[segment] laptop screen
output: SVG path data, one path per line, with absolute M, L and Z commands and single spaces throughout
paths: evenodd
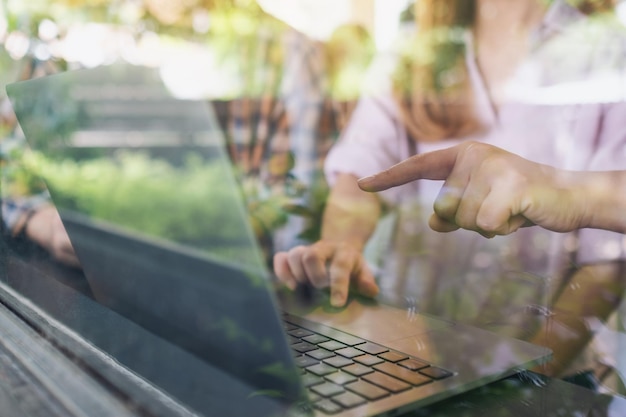
M 59 210 L 79 215 L 155 242 L 180 245 L 187 249 L 262 271 L 261 261 L 249 223 L 244 221 L 245 211 L 224 146 L 222 133 L 207 104 L 173 99 L 160 82 L 157 71 L 126 67 L 103 67 L 93 70 L 72 72 L 21 85 L 16 90 L 15 108 L 33 152 L 27 155 L 26 162 L 45 179 Z
M 220 128 L 208 103 L 178 100 L 170 96 L 161 83 L 157 71 L 130 66 L 112 66 L 70 72 L 12 85 L 7 89 L 31 150 L 23 157 L 26 166 L 45 180 L 80 261 L 93 296 L 96 301 L 213 365 L 250 387 L 242 402 L 258 396 L 276 398 L 289 403 L 301 397 L 301 388 L 284 338 L 270 285 L 268 270 L 264 263 L 243 203 L 242 192 L 227 153 Z

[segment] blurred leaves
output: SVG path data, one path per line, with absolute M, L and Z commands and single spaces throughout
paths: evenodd
M 237 195 L 230 182 L 224 180 L 224 164 L 209 163 L 192 154 L 188 156 L 183 169 L 173 166 L 164 160 L 152 159 L 143 152 L 119 151 L 111 158 L 97 158 L 81 161 L 69 159 L 54 161 L 37 152 L 29 152 L 24 155 L 24 165 L 27 170 L 46 179 L 57 205 L 63 208 L 91 214 L 93 217 L 148 234 L 182 243 L 197 244 L 242 243 L 248 239 L 246 225 L 241 224 L 242 213 L 232 209 L 237 206 Z
M 256 21 L 262 10 L 254 0 L 88 0 L 31 0 L 27 1 L 17 0 L 7 0 L 6 11 L 9 31 L 18 30 L 24 31 L 32 36 L 36 36 L 39 23 L 46 18 L 63 26 L 73 23 L 101 23 L 133 25 L 140 31 L 151 30 L 160 33 L 179 34 L 187 37 L 204 31 L 198 31 L 196 19 L 199 14 L 210 13 L 215 19 L 218 26 L 224 27 L 224 16 L 229 27 L 241 33 L 242 29 L 251 34 L 255 28 L 249 23 Z
M 2 158 L 2 182 L 4 187 L 3 194 L 15 198 L 29 196 L 38 194 L 46 190 L 46 186 L 39 176 L 35 175 L 29 167 L 19 162 L 23 152 L 21 148 L 14 148 L 6 155 L 0 155 Z M 12 163 L 4 163 L 5 159 Z

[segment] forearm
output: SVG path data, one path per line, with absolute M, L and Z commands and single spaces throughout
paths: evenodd
M 332 189 L 324 212 L 321 235 L 322 239 L 349 243 L 359 250 L 361 250 L 373 232 L 375 228 L 381 213 L 381 205 L 378 197 L 374 194 L 362 191 L 358 186 L 356 177 L 349 174 L 342 174 L 338 178 L 336 183 Z
M 585 266 L 576 271 L 561 291 L 556 296 L 550 311 L 551 315 L 547 316 L 542 326 L 530 341 L 553 349 L 553 360 L 549 363 L 540 367 L 537 371 L 553 376 L 560 376 L 573 361 L 577 358 L 593 337 L 599 323 L 604 323 L 619 304 L 624 288 L 623 278 L 621 274 L 621 269 L 617 262 Z
M 577 177 L 580 184 L 578 196 L 578 200 L 585 209 L 586 222 L 581 226 L 592 228 L 610 230 L 622 233 L 626 233 L 626 171 L 606 171 L 604 172 L 590 172 L 578 173 Z
M 40 210 L 50 206 L 47 196 L 43 195 L 36 195 L 29 197 L 16 200 L 9 197 L 2 201 L 2 218 L 6 233 L 13 236 L 26 236 L 26 225 L 34 214 Z

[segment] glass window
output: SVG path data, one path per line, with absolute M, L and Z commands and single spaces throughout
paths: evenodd
M 623 1 L 521 1 L 513 5 L 484 0 L 313 1 L 248 0 L 167 2 L 143 1 L 129 2 L 4 4 L 0 63 L 7 96 L 1 107 L 2 219 L 5 265 L 0 286 L 8 304 L 79 364 L 144 413 L 197 413 L 201 415 L 372 415 L 414 412 L 418 415 L 445 415 L 460 404 L 527 410 L 528 415 L 626 409 L 619 399 L 624 393 L 623 266 L 626 244 L 622 228 L 587 222 L 612 211 L 591 216 L 584 209 L 623 184 L 603 174 L 626 170 L 624 47 Z M 357 182 L 415 156 L 402 184 L 374 193 L 360 189 Z M 545 406 L 545 398 L 563 398 L 538 411 L 518 399 L 526 395 Z M 569 192 L 570 178 L 583 178 L 585 192 Z M 176 403 L 159 411 L 153 400 Z M 496 406 L 484 399 L 492 394 L 503 401 Z M 565 213 L 551 221 L 550 212 Z

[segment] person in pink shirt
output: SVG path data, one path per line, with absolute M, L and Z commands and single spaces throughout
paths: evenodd
M 279 279 L 291 288 L 306 282 L 318 287 L 330 287 L 331 305 L 344 306 L 350 289 L 439 316 L 468 323 L 542 344 L 554 349 L 554 360 L 541 371 L 556 376 L 581 368 L 585 350 L 597 329 L 618 306 L 623 288 L 620 265 L 624 257 L 624 236 L 604 230 L 585 229 L 567 234 L 526 227 L 515 234 L 489 239 L 474 231 L 460 230 L 444 234 L 429 229 L 428 221 L 443 182 L 437 181 L 415 181 L 374 194 L 361 191 L 356 179 L 375 174 L 414 155 L 439 150 L 470 141 L 494 145 L 532 161 L 569 170 L 605 170 L 626 168 L 626 90 L 624 82 L 626 36 L 622 27 L 611 19 L 612 1 L 579 2 L 528 0 L 484 0 L 464 1 L 420 0 L 416 5 L 416 37 L 399 56 L 389 91 L 363 97 L 342 137 L 326 158 L 325 171 L 332 188 L 324 216 L 321 240 L 309 246 L 298 246 L 274 256 L 274 268 Z M 609 11 L 601 16 L 587 13 Z

